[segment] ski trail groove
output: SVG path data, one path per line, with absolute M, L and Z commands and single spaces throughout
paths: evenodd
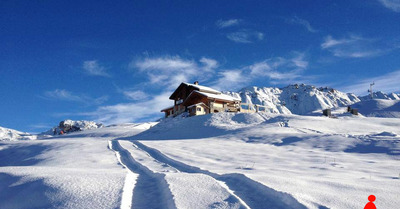
M 153 158 L 160 162 L 165 163 L 183 172 L 192 173 L 199 173 L 204 174 L 224 183 L 228 188 L 234 192 L 235 196 L 245 203 L 246 206 L 255 209 L 262 208 L 277 209 L 281 208 L 292 209 L 306 209 L 306 207 L 300 203 L 288 193 L 280 192 L 266 186 L 258 182 L 253 180 L 242 174 L 237 173 L 225 174 L 222 175 L 218 174 L 179 162 L 168 157 L 156 149 L 147 146 L 137 141 L 130 141 L 141 149 L 145 151 Z
M 133 208 L 159 209 L 168 208 L 176 208 L 171 192 L 168 187 L 168 185 L 164 177 L 166 175 L 159 173 L 155 173 L 150 170 L 134 160 L 128 151 L 121 146 L 117 140 L 113 140 L 109 142 L 110 149 L 115 151 L 119 160 L 123 166 L 127 168 L 131 172 L 139 174 L 139 175 L 136 181 L 136 184 L 133 189 L 133 194 L 129 204 L 126 199 L 127 195 L 124 193 L 130 191 L 124 191 L 123 196 L 123 203 L 121 200 L 121 208 L 129 208 L 130 205 Z M 124 188 L 129 188 L 128 186 L 124 186 Z
M 148 152 L 142 149 L 135 144 L 130 141 L 119 141 L 119 145 L 123 148 L 125 148 L 127 152 L 143 166 L 154 172 L 161 173 L 168 175 L 169 174 L 180 173 L 197 178 L 194 174 L 198 174 L 200 173 L 192 173 L 182 172 L 174 167 L 166 163 L 159 161 L 151 156 Z M 206 176 L 214 180 L 216 184 L 220 185 L 222 189 L 226 191 L 229 195 L 228 197 L 221 202 L 215 202 L 207 206 L 204 205 L 199 208 L 223 208 L 245 209 L 245 208 L 249 209 L 250 207 L 246 205 L 246 203 L 242 200 L 231 190 L 229 188 L 225 183 L 209 176 L 210 175 L 200 174 Z M 135 148 L 135 151 L 131 150 L 127 148 L 128 142 L 130 147 L 131 146 Z M 142 159 L 144 155 L 151 159 Z M 159 164 L 163 168 L 158 167 Z M 155 163 L 157 164 L 152 164 L 151 162 Z M 197 189 L 203 189 L 202 187 Z M 184 187 L 186 186 L 180 185 Z

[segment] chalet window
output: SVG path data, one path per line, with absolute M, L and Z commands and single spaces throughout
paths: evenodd
M 179 99 L 181 100 L 177 100 L 176 104 L 178 105 L 182 103 L 183 103 L 183 99 Z
M 197 111 L 201 111 L 201 108 L 199 107 L 197 107 Z

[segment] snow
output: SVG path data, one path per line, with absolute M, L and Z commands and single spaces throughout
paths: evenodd
M 196 90 L 192 92 L 188 97 L 189 98 L 191 94 L 196 93 L 200 94 L 207 97 L 221 100 L 226 101 L 240 101 L 240 99 L 224 94 L 220 93 L 221 94 L 216 94 L 203 92 L 197 91 Z
M 121 196 L 129 196 L 129 191 L 123 191 L 134 187 L 135 179 L 138 175 L 129 173 L 119 164 L 114 152 L 108 148 L 108 141 L 117 138 L 122 138 L 136 134 L 147 129 L 151 124 L 125 124 L 98 129 L 78 132 L 70 134 L 38 140 L 22 141 L 0 141 L 0 202 L 1 208 L 102 208 L 118 208 L 127 204 L 121 204 Z
M 37 138 L 37 136 L 27 133 L 22 132 L 15 130 L 2 127 L 0 127 L 0 141 L 8 141 L 25 140 L 33 140 Z
M 194 104 L 187 107 L 187 108 L 191 108 L 197 106 L 202 106 L 200 105 L 206 106 L 203 102 L 199 102 L 201 103 Z
M 336 119 L 321 117 L 290 115 L 256 114 L 246 114 L 246 117 L 237 117 L 237 114 L 221 113 L 210 116 L 181 119 L 171 122 L 180 126 L 182 120 L 194 127 L 192 130 L 180 129 L 180 134 L 166 133 L 165 140 L 157 140 L 159 131 L 168 126 L 167 122 L 161 122 L 151 129 L 136 136 L 142 138 L 147 135 L 150 140 L 141 140 L 148 150 L 151 156 L 160 161 L 176 167 L 184 168 L 201 173 L 207 173 L 211 176 L 239 174 L 245 175 L 236 178 L 244 181 L 248 179 L 260 183 L 257 192 L 261 194 L 266 191 L 268 201 L 283 208 L 281 198 L 272 198 L 270 196 L 287 194 L 301 204 L 308 208 L 362 208 L 367 202 L 368 195 L 373 194 L 378 197 L 376 202 L 377 208 L 396 208 L 400 203 L 398 198 L 399 178 L 400 167 L 393 165 L 398 165 L 400 150 L 398 134 L 400 123 L 400 119 L 370 118 L 348 116 Z M 157 149 L 159 153 L 151 153 L 149 149 Z M 242 187 L 252 185 L 254 183 L 243 183 Z M 256 204 L 251 208 L 264 208 Z M 243 201 L 249 200 L 241 194 Z M 264 122 L 260 122 L 260 117 L 264 118 Z
M 400 100 L 400 94 L 393 93 L 387 94 L 381 91 L 376 91 L 378 92 L 373 92 L 373 99 L 377 99 L 394 100 Z M 359 97 L 361 101 L 371 100 L 371 96 L 370 95 L 366 95 L 366 96 Z
M 243 89 L 237 93 L 233 92 L 225 92 L 228 94 L 237 98 L 241 98 L 242 102 L 245 103 L 263 105 L 268 107 L 267 112 L 274 113 L 280 113 L 287 114 L 291 113 L 304 115 L 309 114 L 317 110 L 347 106 L 359 101 L 358 97 L 353 94 L 347 94 L 331 88 L 326 87 L 317 88 L 311 85 L 299 84 L 294 84 L 281 89 L 277 88 L 271 88 L 265 87 L 261 88 L 257 87 L 249 87 Z
M 400 183 L 400 118 L 373 117 L 357 116 L 346 113 L 344 104 L 356 101 L 356 97 L 336 92 L 329 88 L 315 89 L 311 86 L 293 86 L 289 90 L 275 89 L 249 89 L 259 94 L 243 93 L 251 98 L 279 103 L 283 92 L 296 92 L 303 88 L 317 96 L 303 96 L 318 104 L 313 108 L 322 108 L 324 103 L 338 107 L 332 108 L 336 118 L 325 117 L 315 113 L 306 115 L 266 113 L 220 113 L 191 117 L 164 118 L 158 122 L 119 124 L 34 140 L 0 141 L 0 208 L 276 208 L 310 209 L 333 208 L 363 208 L 369 195 L 374 194 L 377 198 L 375 202 L 377 208 L 397 208 L 400 203 L 399 193 Z M 377 99 L 361 101 L 356 104 L 379 108 L 386 111 L 397 104 L 398 100 Z M 284 110 L 285 106 L 276 107 L 278 112 Z
M 400 118 L 400 100 L 380 99 L 371 99 L 367 100 L 364 100 L 359 102 L 352 105 L 352 108 L 357 108 L 359 112 L 365 116 L 372 117 L 384 117 L 388 118 L 392 117 L 396 118 Z
M 172 106 L 169 106 L 161 110 L 161 112 L 174 108 L 174 105 L 170 105 Z
M 234 97 L 237 98 L 241 99 L 242 103 L 255 104 L 263 105 L 268 107 L 267 111 L 271 113 L 276 113 L 291 114 L 290 110 L 285 107 L 279 99 L 279 96 L 281 92 L 281 90 L 277 88 L 268 88 L 248 87 L 250 88 L 245 88 L 240 91 L 238 92 L 240 93 L 232 92 L 225 92 L 225 93 Z
M 87 121 L 83 120 L 75 121 L 67 119 L 68 120 L 61 121 L 59 125 L 54 127 L 51 129 L 45 132 L 41 133 L 41 135 L 57 135 L 61 134 L 61 131 L 65 132 L 66 130 L 63 129 L 66 127 L 73 127 L 73 130 L 68 130 L 68 133 L 79 131 L 87 130 L 100 128 L 104 127 L 103 124 L 94 122 L 95 121 Z
M 183 84 L 190 86 L 192 86 L 198 89 L 200 90 L 198 91 L 205 92 L 206 92 L 214 94 L 221 94 L 221 92 L 217 90 L 213 89 L 212 88 L 196 84 L 194 84 L 183 82 Z

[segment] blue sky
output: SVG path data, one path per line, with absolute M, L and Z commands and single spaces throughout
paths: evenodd
M 371 81 L 376 81 L 375 89 L 390 92 L 400 92 L 400 2 L 396 0 L 379 0 L 273 1 L 152 1 L 33 1 L 3 0 L 0 4 L 0 126 L 31 132 L 44 131 L 64 119 L 82 119 L 99 121 L 107 124 L 125 122 L 139 122 L 157 119 L 163 115 L 159 110 L 171 104 L 168 97 L 180 82 L 199 80 L 201 84 L 224 90 L 235 91 L 247 86 L 272 86 L 281 87 L 293 83 L 304 83 L 320 86 L 329 86 L 348 92 L 365 95 Z

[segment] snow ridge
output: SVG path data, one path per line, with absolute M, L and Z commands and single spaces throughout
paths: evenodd
M 400 94 L 393 93 L 387 94 L 381 91 L 376 91 L 378 92 L 373 92 L 373 99 L 378 99 L 395 100 L 400 100 Z M 367 96 L 362 96 L 358 98 L 362 101 L 364 101 L 371 100 L 371 96 L 369 95 L 365 95 Z
M 56 126 L 51 129 L 47 131 L 42 133 L 41 135 L 58 135 L 71 132 L 81 131 L 95 129 L 104 127 L 104 125 L 100 123 L 97 123 L 93 121 L 78 120 L 78 121 L 69 120 L 65 120 L 60 122 L 58 126 Z
M 228 94 L 241 99 L 243 103 L 255 104 L 267 106 L 267 112 L 288 114 L 292 113 L 301 115 L 308 114 L 314 111 L 329 108 L 344 107 L 360 101 L 360 100 L 356 95 L 349 93 L 344 93 L 332 88 L 326 87 L 316 88 L 315 86 L 303 84 L 294 84 L 283 88 L 263 87 L 248 87 L 241 90 L 238 93 L 234 92 L 225 92 Z
M 36 137 L 38 136 L 27 133 L 21 132 L 13 129 L 3 128 L 5 127 L 0 127 L 0 141 L 8 141 L 25 140 L 33 140 L 38 138 Z

